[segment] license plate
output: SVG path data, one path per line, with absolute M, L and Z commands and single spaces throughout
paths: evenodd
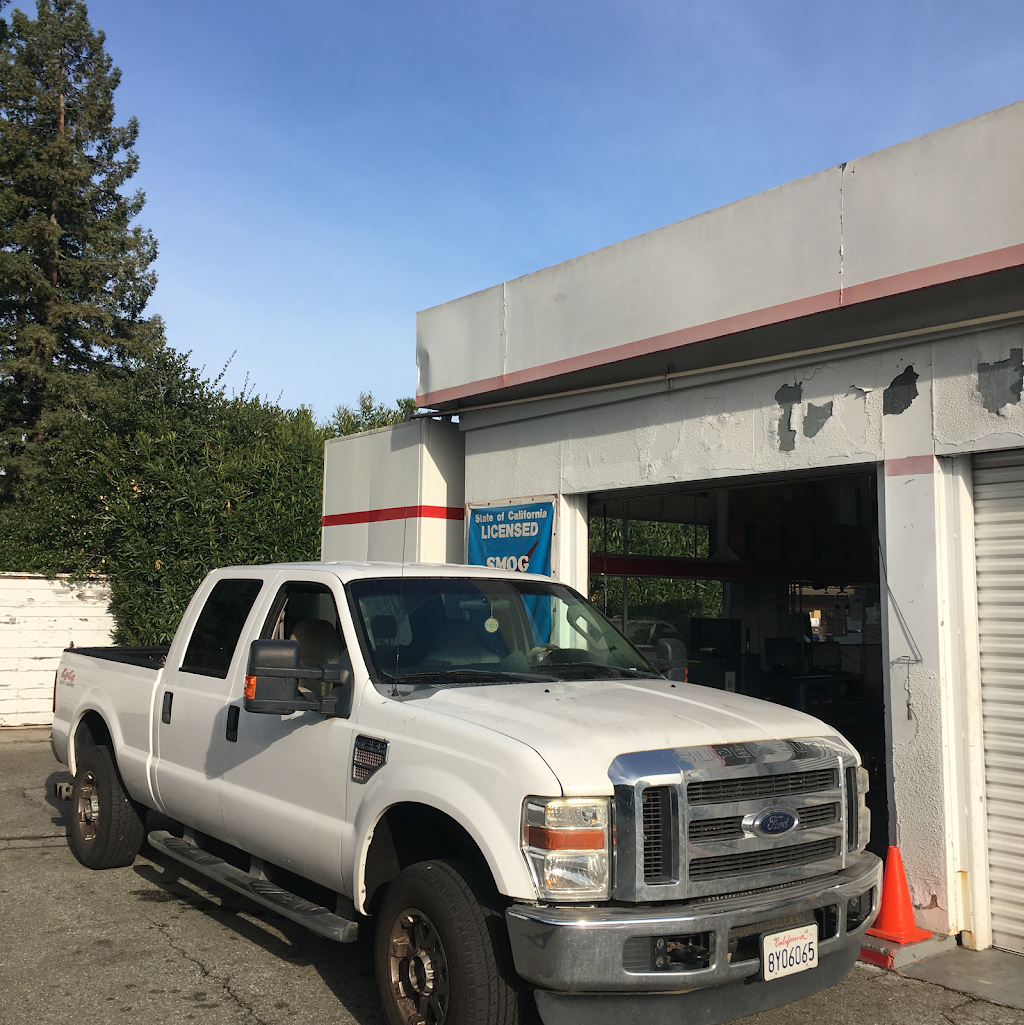
M 762 936 L 762 975 L 765 980 L 775 979 L 813 968 L 818 964 L 818 927 L 816 922 L 803 926 Z

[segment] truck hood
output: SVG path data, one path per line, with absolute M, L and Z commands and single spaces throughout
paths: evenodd
M 836 731 L 815 718 L 790 708 L 739 695 L 689 684 L 644 679 L 624 681 L 581 681 L 441 688 L 421 698 L 432 710 L 500 733 L 532 747 L 550 766 L 568 797 L 612 793 L 608 768 L 617 755 L 632 752 L 750 741 L 836 735 Z

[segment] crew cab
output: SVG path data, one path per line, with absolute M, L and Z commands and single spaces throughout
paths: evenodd
M 824 723 L 790 708 L 684 683 L 674 640 L 662 639 L 651 662 L 576 591 L 547 577 L 468 566 L 320 563 L 235 567 L 214 571 L 198 588 L 169 647 L 66 650 L 55 682 L 54 754 L 72 770 L 69 840 L 78 859 L 93 870 L 129 865 L 145 842 L 147 808 L 181 825 L 147 834 L 151 846 L 333 941 L 348 942 L 372 928 L 378 989 L 386 1019 L 394 1025 L 509 1025 L 538 1012 L 544 1023 L 721 1022 L 792 1001 L 838 982 L 852 966 L 878 907 L 882 864 L 868 851 L 867 777 L 853 748 Z

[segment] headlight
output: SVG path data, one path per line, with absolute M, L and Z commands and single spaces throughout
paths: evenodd
M 610 892 L 609 857 L 610 853 L 609 798 L 558 798 L 528 797 L 524 803 L 522 812 L 523 850 L 540 898 L 553 901 L 573 901 L 583 899 L 608 899 Z

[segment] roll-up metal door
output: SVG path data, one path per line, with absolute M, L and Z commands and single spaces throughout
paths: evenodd
M 975 456 L 973 473 L 983 721 L 986 776 L 986 794 L 993 943 L 998 947 L 1024 953 L 1024 715 L 1024 449 Z

